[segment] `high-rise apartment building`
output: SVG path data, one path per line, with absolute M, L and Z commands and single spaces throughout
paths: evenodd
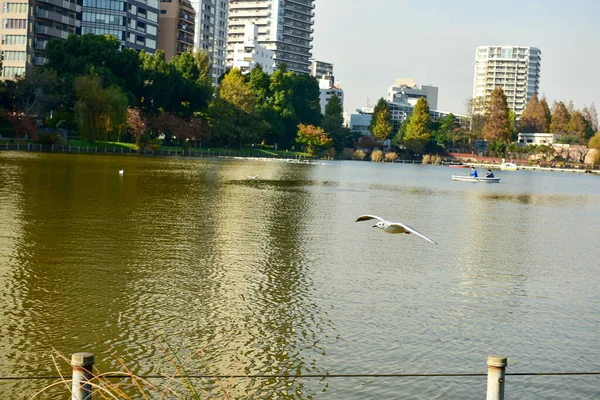
M 310 67 L 310 75 L 317 79 L 321 79 L 325 76 L 333 76 L 333 64 L 325 62 L 312 59 Z
M 258 65 L 261 65 L 262 70 L 267 74 L 271 74 L 275 71 L 274 56 L 274 52 L 263 47 L 258 44 L 258 27 L 251 23 L 247 23 L 245 27 L 245 38 L 243 43 L 234 45 L 234 57 L 232 67 L 237 68 L 244 74 L 249 73 L 252 69 Z
M 46 62 L 45 49 L 49 40 L 56 38 L 66 39 L 70 34 L 110 34 L 116 37 L 124 47 L 155 53 L 158 30 L 158 0 L 130 0 L 126 1 L 112 0 L 6 0 L 0 12 L 2 23 L 0 30 L 2 40 L 0 48 L 4 55 L 3 68 L 0 79 L 11 79 L 18 75 L 24 76 L 31 65 L 42 65 Z
M 244 38 L 244 27 L 247 22 L 251 22 L 259 27 L 259 41 L 260 45 L 275 52 L 275 59 L 276 65 L 285 64 L 289 70 L 308 74 L 311 63 L 309 60 L 311 57 L 314 9 L 314 0 L 231 0 L 229 6 L 227 50 L 227 63 L 230 67 L 233 61 L 235 44 L 243 42 Z
M 159 24 L 158 48 L 164 51 L 166 60 L 168 61 L 175 56 L 187 52 L 192 52 L 194 47 L 195 12 L 189 0 L 174 0 L 170 2 L 161 1 L 160 7 Z
M 473 97 L 485 99 L 485 102 L 475 102 L 475 104 L 487 104 L 494 88 L 501 87 L 507 97 L 508 105 L 518 117 L 523 112 L 528 101 L 534 93 L 539 93 L 539 85 L 541 62 L 541 51 L 535 47 L 511 46 L 482 46 L 477 48 L 476 55 Z M 476 112 L 483 112 L 484 106 L 477 106 Z
M 192 6 L 196 12 L 194 39 L 194 46 L 196 50 L 205 51 L 209 54 L 212 64 L 212 73 L 213 83 L 216 84 L 219 77 L 225 72 L 227 35 L 228 0 L 191 0 Z

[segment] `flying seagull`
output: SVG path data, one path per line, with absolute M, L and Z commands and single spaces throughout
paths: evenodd
M 358 217 L 355 222 L 357 222 L 375 219 L 379 221 L 372 227 L 376 227 L 387 233 L 394 234 L 402 233 L 409 234 L 415 234 L 419 236 L 432 243 L 437 244 L 436 242 L 430 239 L 417 231 L 413 228 L 407 225 L 401 223 L 388 221 L 380 217 L 371 215 L 363 215 Z

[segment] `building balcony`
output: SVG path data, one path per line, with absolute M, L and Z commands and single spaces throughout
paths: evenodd
M 288 21 L 284 21 L 282 26 L 308 32 L 311 34 L 314 32 L 314 29 L 309 26 L 311 25 L 305 24 L 300 24 Z
M 39 50 L 45 50 L 46 46 L 48 42 L 43 40 L 36 40 L 34 44 L 34 49 Z
M 315 6 L 312 0 L 288 0 L 289 3 L 292 3 L 307 7 L 309 7 L 313 9 L 315 8 Z
M 230 12 L 230 18 L 249 18 L 266 17 L 271 15 L 271 13 L 270 9 L 261 9 L 257 10 L 242 10 L 238 12 L 232 13 L 234 12 Z
M 195 18 L 193 15 L 182 11 L 182 12 L 179 13 L 179 19 L 190 23 L 193 24 L 195 23 Z
M 284 10 L 287 10 L 301 14 L 311 17 L 315 17 L 315 12 L 310 9 L 311 8 L 293 5 L 286 3 L 284 6 Z
M 65 39 L 67 39 L 70 34 L 69 32 L 50 27 L 46 26 L 38 25 L 36 25 L 34 30 L 35 32 L 36 33 L 50 36 Z
M 58 7 L 66 9 L 70 11 L 81 12 L 81 6 L 76 4 L 75 3 L 64 0 L 37 0 L 38 3 L 42 3 L 51 4 Z
M 34 56 L 32 59 L 32 63 L 37 66 L 41 66 L 45 64 L 46 62 L 46 58 L 44 57 L 38 56 Z
M 284 37 L 287 36 L 303 40 L 310 42 L 313 40 L 313 37 L 308 34 L 305 36 L 294 33 L 288 30 L 283 32 Z
M 80 22 L 74 18 L 67 16 L 61 14 L 56 12 L 45 10 L 36 7 L 35 12 L 35 17 L 39 19 L 45 19 L 56 22 L 76 27 L 80 27 Z
M 192 45 L 194 44 L 194 40 L 193 37 L 189 36 L 179 33 L 177 37 L 177 40 L 188 44 Z
M 256 9 L 260 8 L 263 9 L 267 8 L 271 9 L 271 3 L 268 1 L 257 1 L 255 2 L 244 2 L 232 4 L 229 5 L 229 9 L 231 13 L 232 10 L 245 9 Z
M 290 13 L 285 13 L 284 16 L 284 20 L 288 19 L 290 20 L 297 21 L 297 22 L 309 25 L 312 25 L 313 23 L 311 18 L 300 17 L 298 16 L 288 14 Z

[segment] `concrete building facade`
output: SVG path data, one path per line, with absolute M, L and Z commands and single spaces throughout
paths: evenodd
M 528 101 L 534 93 L 539 94 L 541 62 L 541 51 L 535 47 L 513 46 L 481 46 L 476 49 L 473 97 L 475 99 L 480 98 L 485 99 L 484 105 L 489 101 L 492 91 L 497 87 L 501 87 L 506 95 L 509 108 L 514 111 L 517 116 L 521 115 L 525 108 Z M 483 106 L 479 106 L 474 112 L 483 112 Z
M 423 97 L 427 99 L 428 104 L 431 109 L 436 109 L 438 100 L 438 87 L 423 85 L 418 85 L 414 79 L 396 79 L 396 83 L 388 88 L 388 102 L 395 103 L 410 104 L 414 106 L 419 98 Z
M 318 79 L 320 79 L 325 76 L 334 76 L 333 71 L 333 64 L 320 61 L 312 59 L 311 62 L 310 71 L 310 75 Z
M 344 98 L 344 92 L 339 83 L 333 83 L 333 76 L 329 76 L 325 75 L 323 78 L 318 80 L 319 84 L 320 92 L 320 102 L 321 112 L 324 116 L 326 107 L 330 99 L 335 95 L 340 99 L 343 110 Z
M 274 58 L 276 54 L 272 51 L 267 49 L 258 43 L 258 26 L 252 23 L 247 23 L 245 27 L 244 39 L 243 43 L 236 43 L 234 46 L 234 55 L 232 68 L 238 68 L 244 74 L 249 73 L 255 66 L 260 64 L 264 72 L 271 74 L 275 71 L 275 63 Z
M 267 49 L 275 52 L 275 62 L 277 66 L 285 64 L 289 70 L 301 73 L 309 73 L 312 44 L 314 9 L 314 0 L 231 0 L 229 4 L 228 34 L 227 43 L 227 64 L 230 68 L 233 64 L 235 44 L 243 43 L 245 24 L 251 22 L 258 26 L 259 44 Z
M 161 1 L 160 6 L 158 48 L 164 51 L 166 60 L 168 61 L 175 56 L 187 52 L 192 52 L 194 48 L 195 11 L 189 0 L 174 0 L 170 2 Z
M 0 48 L 4 55 L 3 69 L 0 79 L 10 79 L 25 75 L 31 66 L 46 64 L 45 49 L 48 42 L 55 38 L 65 39 L 72 34 L 110 34 L 116 37 L 122 46 L 154 53 L 157 47 L 159 5 L 158 0 L 129 1 L 108 0 L 10 0 L 4 3 L 0 11 L 2 22 L 0 29 L 2 40 Z
M 191 0 L 191 4 L 196 12 L 195 20 L 194 41 L 194 47 L 196 50 L 205 51 L 209 54 L 212 64 L 212 73 L 213 83 L 216 84 L 220 76 L 225 72 L 226 64 L 227 32 L 227 24 L 229 8 L 229 4 L 227 0 Z

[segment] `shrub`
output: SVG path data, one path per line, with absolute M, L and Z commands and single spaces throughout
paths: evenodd
M 398 156 L 396 152 L 390 152 L 385 154 L 385 161 L 388 162 L 395 162 L 397 159 L 398 161 Z
M 61 134 L 59 133 L 50 133 L 52 134 L 47 134 L 38 136 L 38 140 L 36 142 L 43 145 L 50 145 L 59 144 L 63 142 L 63 138 Z
M 442 158 L 438 155 L 432 155 L 426 154 L 428 155 L 424 155 L 422 161 L 423 164 L 433 164 L 438 165 L 442 164 Z
M 325 153 L 328 159 L 333 159 L 335 158 L 336 152 L 334 148 L 333 147 L 326 149 Z
M 431 157 L 428 153 L 427 155 L 424 155 L 422 159 L 422 163 L 425 164 L 429 164 L 430 162 Z
M 360 150 L 355 150 L 353 153 L 352 158 L 355 160 L 364 160 L 366 156 L 366 154 L 364 151 Z
M 350 148 L 344 148 L 343 151 L 343 159 L 348 160 L 349 160 L 353 159 L 354 149 Z
M 379 150 L 373 150 L 371 154 L 371 161 L 376 162 L 383 162 L 384 158 L 384 156 L 383 151 Z

